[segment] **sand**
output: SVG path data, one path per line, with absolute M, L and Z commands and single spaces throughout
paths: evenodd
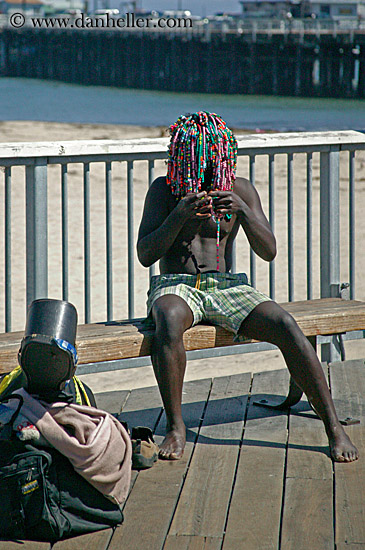
M 91 124 L 70 124 L 16 121 L 12 122 L 0 122 L 0 142 L 55 141 L 86 139 L 119 139 L 141 137 L 160 137 L 166 135 L 166 128 Z M 105 225 L 105 170 L 103 164 L 91 164 L 91 268 L 92 322 L 106 321 Z M 127 280 L 126 165 L 113 162 L 113 246 L 114 320 L 127 318 Z M 83 322 L 83 290 L 84 280 L 83 257 L 83 212 L 82 165 L 69 165 L 68 177 L 69 231 L 69 300 L 75 304 L 79 313 L 79 321 Z M 23 168 L 13 168 L 12 176 L 12 330 L 23 330 L 25 322 L 25 249 L 24 197 L 25 181 Z M 188 362 L 186 380 L 231 374 L 246 371 L 253 372 L 286 367 L 279 351 L 272 351 L 193 361 Z M 306 299 L 305 226 L 305 205 L 306 155 L 294 155 L 294 179 L 295 299 Z M 49 228 L 49 297 L 62 298 L 61 259 L 60 166 L 50 166 L 48 174 Z M 287 273 L 286 180 L 287 174 L 286 157 L 280 154 L 276 158 L 275 171 L 276 199 L 275 232 L 278 243 L 278 255 L 276 261 L 276 301 L 287 302 Z M 365 219 L 363 212 L 365 185 L 365 151 L 356 154 L 356 238 L 357 248 L 356 271 L 356 299 L 365 300 L 365 258 L 361 245 L 365 238 Z M 152 367 L 144 367 L 111 373 L 86 375 L 82 377 L 96 392 L 143 387 L 155 384 Z M 348 153 L 341 153 L 340 180 L 341 206 L 341 281 L 348 282 Z M 313 273 L 314 297 L 319 297 L 319 154 L 313 156 Z M 147 185 L 147 162 L 135 162 L 134 178 L 135 234 L 136 239 Z M 135 256 L 135 317 L 144 317 L 149 272 L 141 266 Z M 256 184 L 265 210 L 268 214 L 267 157 L 259 157 L 256 163 Z M 237 266 L 239 271 L 249 271 L 249 250 L 242 231 L 237 246 Z M 346 359 L 365 358 L 365 341 L 345 342 Z M 268 265 L 257 259 L 257 287 L 264 292 L 269 293 Z M 248 176 L 247 159 L 239 159 L 238 175 Z M 0 177 L 0 209 L 4 211 L 4 178 Z M 165 174 L 165 162 L 157 161 L 154 176 Z M 0 253 L 3 257 L 4 230 L 3 223 L 0 232 Z M 0 331 L 3 330 L 4 304 L 1 300 L 0 309 Z M 4 270 L 0 274 L 0 294 L 4 296 Z M 245 132 L 236 130 L 237 135 Z

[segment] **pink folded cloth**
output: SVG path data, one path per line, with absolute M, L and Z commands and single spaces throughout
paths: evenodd
M 129 490 L 131 474 L 131 461 L 132 449 L 130 437 L 120 422 L 107 412 L 92 407 L 73 404 L 61 403 L 50 404 L 36 400 L 22 388 L 13 393 L 19 393 L 25 400 L 21 410 L 22 415 L 35 425 L 43 436 L 52 446 L 69 459 L 75 470 L 92 485 L 104 495 L 120 504 L 125 500 Z M 11 400 L 9 404 L 13 409 L 18 405 L 18 400 Z

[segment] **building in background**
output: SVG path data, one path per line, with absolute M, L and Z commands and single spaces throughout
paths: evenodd
M 302 0 L 302 9 L 304 17 L 311 17 L 336 19 L 343 18 L 358 18 L 365 17 L 365 0 Z
M 44 7 L 45 15 L 51 16 L 55 14 L 68 14 L 66 15 L 76 16 L 83 12 L 87 13 L 88 9 L 87 2 L 84 0 L 44 0 Z
M 29 15 L 44 15 L 44 4 L 42 0 L 0 0 L 0 14 L 25 13 Z
M 334 19 L 343 18 L 358 18 L 365 17 L 365 0 L 239 0 L 242 8 L 242 13 L 245 18 L 255 17 L 268 18 L 274 17 L 278 18 L 287 17 L 305 17 Z
M 239 0 L 242 8 L 242 13 L 245 18 L 257 17 L 264 18 L 270 18 L 274 17 L 279 18 L 286 17 L 289 13 L 294 17 L 301 17 L 301 0 Z

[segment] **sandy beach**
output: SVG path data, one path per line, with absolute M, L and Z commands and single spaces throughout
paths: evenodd
M 13 122 L 0 122 L 0 142 L 24 142 L 107 139 L 124 139 L 167 136 L 166 128 L 96 124 L 77 124 L 17 121 Z M 92 322 L 106 321 L 105 227 L 105 169 L 102 163 L 91 164 L 91 244 Z M 126 166 L 122 163 L 113 163 L 113 249 L 114 319 L 127 318 L 127 283 Z M 12 330 L 23 330 L 25 322 L 25 223 L 24 218 L 25 200 L 24 196 L 25 184 L 24 169 L 20 167 L 12 170 Z M 82 164 L 68 165 L 69 239 L 69 299 L 79 310 L 79 321 L 83 323 L 83 211 Z M 190 380 L 247 371 L 253 372 L 286 367 L 279 351 L 255 353 L 221 358 L 189 361 L 186 378 Z M 294 184 L 295 300 L 306 299 L 305 226 L 306 156 L 298 153 L 294 158 Z M 285 155 L 278 155 L 275 164 L 275 232 L 278 244 L 278 255 L 276 261 L 276 301 L 287 302 L 287 259 L 286 194 L 287 160 Z M 54 165 L 48 170 L 49 232 L 49 297 L 62 298 L 61 261 L 60 166 Z M 356 154 L 356 299 L 365 300 L 365 258 L 361 246 L 365 238 L 365 218 L 363 212 L 365 185 L 365 151 Z M 148 386 L 155 384 L 152 367 L 141 368 L 81 377 L 97 392 Z M 340 159 L 341 229 L 341 282 L 348 282 L 348 153 L 344 152 Z M 319 297 L 319 154 L 314 154 L 313 159 L 313 272 L 314 298 Z M 147 187 L 147 161 L 135 162 L 134 177 L 135 235 L 136 239 Z M 144 317 L 148 285 L 148 270 L 141 267 L 135 255 L 135 317 Z M 268 164 L 266 156 L 256 159 L 256 184 L 266 213 L 268 213 Z M 242 231 L 237 242 L 237 270 L 249 272 L 249 249 Z M 346 359 L 365 358 L 365 341 L 345 342 Z M 258 258 L 256 287 L 268 294 L 268 265 Z M 248 160 L 242 157 L 238 164 L 238 174 L 248 177 Z M 155 167 L 155 177 L 166 172 L 164 161 L 157 161 Z M 0 207 L 4 212 L 4 178 L 0 176 Z M 4 330 L 4 300 L 0 304 L 0 331 Z M 0 254 L 4 254 L 4 228 L 2 223 L 0 230 Z M 4 270 L 0 272 L 0 292 L 4 297 Z M 238 129 L 236 135 L 245 133 Z

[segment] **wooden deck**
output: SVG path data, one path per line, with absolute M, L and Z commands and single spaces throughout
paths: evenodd
M 285 396 L 288 386 L 288 374 L 285 370 L 229 376 L 186 383 L 184 387 L 184 416 L 188 429 L 188 442 L 183 459 L 176 462 L 159 461 L 152 469 L 132 475 L 132 489 L 124 507 L 125 521 L 116 531 L 108 530 L 54 544 L 53 550 L 223 550 L 311 549 L 320 550 L 365 550 L 365 369 L 364 360 L 332 364 L 329 374 L 330 386 L 340 418 L 353 417 L 360 419 L 362 423 L 345 428 L 361 452 L 360 460 L 352 464 L 333 464 L 329 457 L 326 437 L 321 421 L 317 419 L 304 399 L 287 414 L 255 406 L 252 401 L 272 395 Z M 158 442 L 162 440 L 165 420 L 157 387 L 126 391 L 110 392 L 97 395 L 98 406 L 118 414 L 131 425 L 143 425 L 153 427 Z M 0 549 L 48 550 L 50 545 L 42 543 L 0 542 Z

